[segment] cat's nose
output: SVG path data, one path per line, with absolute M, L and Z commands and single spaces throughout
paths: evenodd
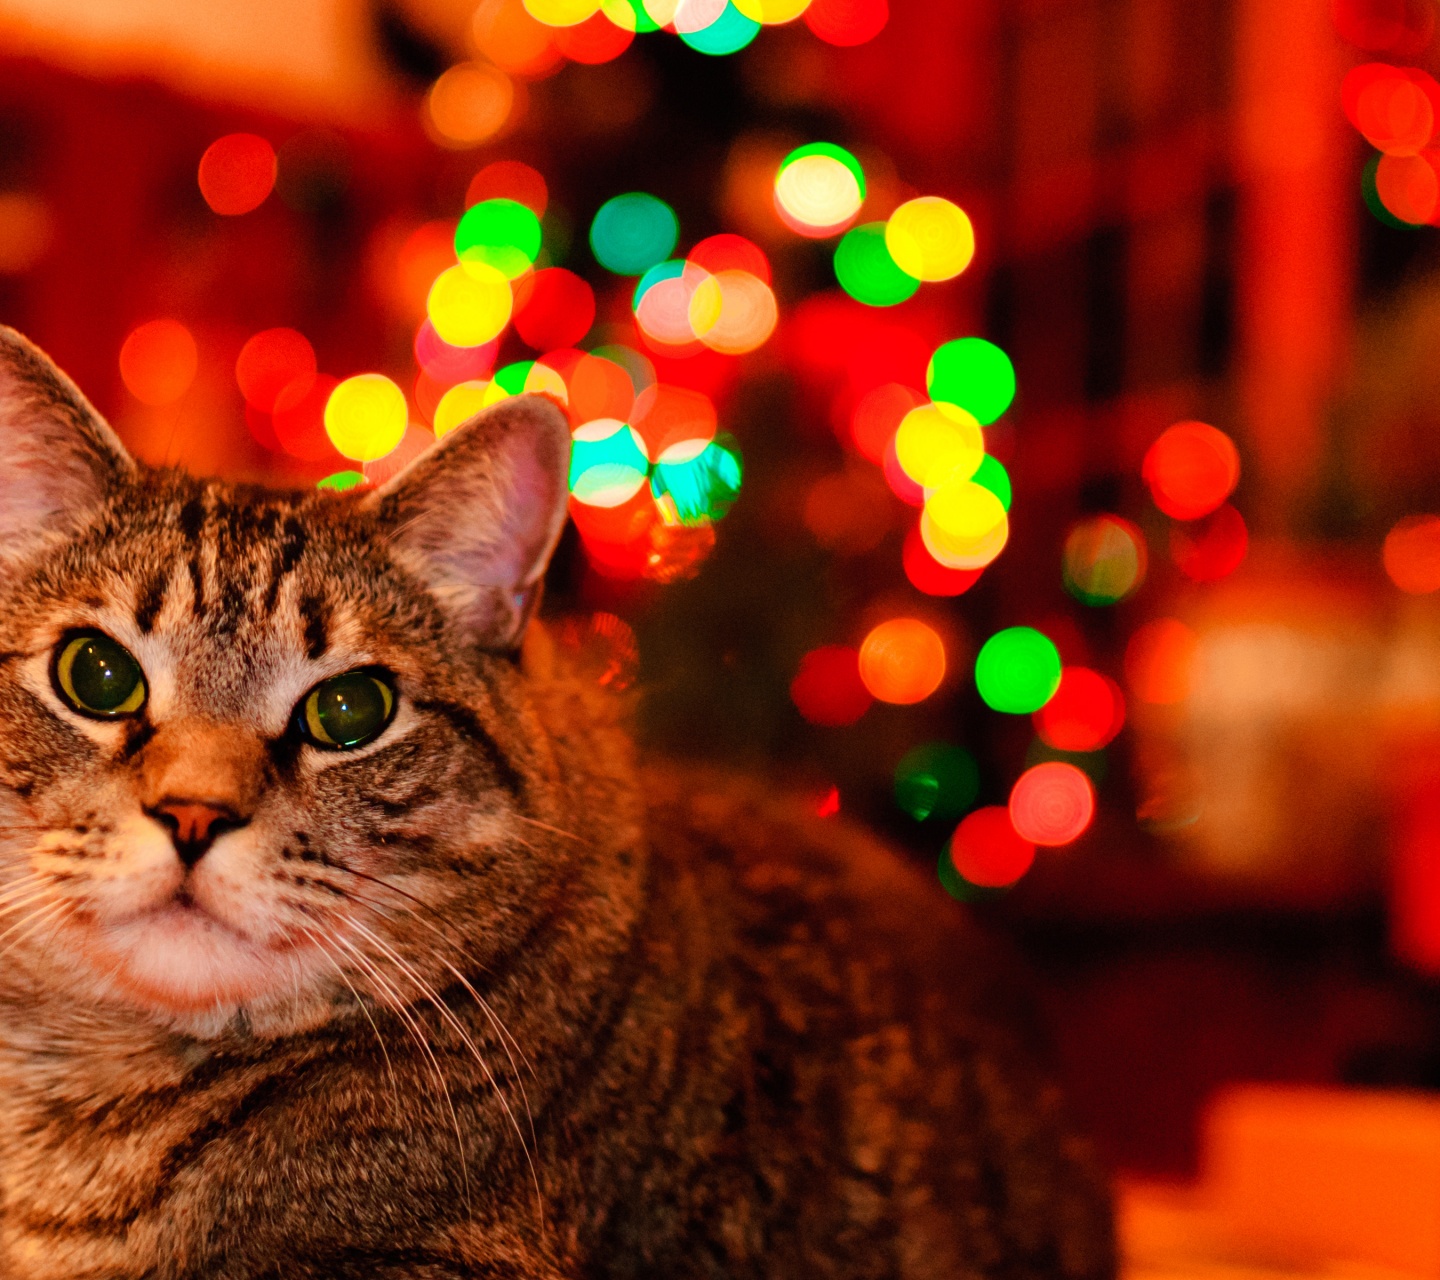
M 186 799 L 165 799 L 146 812 L 168 829 L 179 858 L 187 868 L 195 865 L 222 832 L 244 825 L 246 820 L 228 808 L 208 802 Z

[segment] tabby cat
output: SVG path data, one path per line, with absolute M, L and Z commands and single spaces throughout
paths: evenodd
M 22 337 L 0 328 L 0 1277 L 27 1280 L 234 1277 L 742 1280 L 1104 1277 L 1114 1270 L 1105 1186 L 1006 1025 L 1006 996 L 959 908 L 859 830 L 808 819 L 760 784 L 637 760 L 610 699 L 530 617 L 566 512 L 568 433 L 561 412 L 539 398 L 510 399 L 466 423 L 381 489 L 347 494 L 266 492 L 137 464 L 68 379 Z

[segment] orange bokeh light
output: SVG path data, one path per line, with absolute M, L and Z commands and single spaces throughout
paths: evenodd
M 1387 534 L 1383 549 L 1383 563 L 1387 574 L 1397 587 L 1410 594 L 1426 594 L 1440 589 L 1440 517 L 1426 514 L 1406 517 L 1396 523 Z
M 962 878 L 973 885 L 998 888 L 1015 883 L 1033 864 L 1035 845 L 1015 830 L 1009 809 L 1004 806 L 985 806 L 972 812 L 962 820 L 951 837 L 948 848 L 951 863 Z
M 933 628 L 915 618 L 895 618 L 875 626 L 864 639 L 859 652 L 859 672 L 864 685 L 876 699 L 893 704 L 906 705 L 917 703 L 930 696 L 943 681 L 946 670 L 946 656 L 943 641 Z
M 1228 436 L 1214 427 L 1198 421 L 1184 421 L 1171 426 L 1151 445 L 1144 458 L 1142 474 L 1157 507 L 1166 514 L 1181 520 L 1195 519 L 1214 510 L 1234 491 L 1240 476 L 1239 454 Z
M 911 411 L 927 403 L 927 397 L 902 384 L 893 382 L 883 384 L 865 393 L 854 407 L 850 422 L 851 438 L 858 452 L 870 461 L 880 464 L 885 459 L 887 447 L 894 438 L 900 424 Z
M 198 367 L 198 352 L 195 340 L 189 329 L 175 319 L 163 318 L 140 325 L 126 337 L 119 354 L 120 373 L 127 388 L 136 399 L 150 406 L 164 406 L 178 401 L 193 383 Z
M 202 195 L 212 211 L 224 215 L 240 215 L 257 208 L 274 188 L 277 172 L 276 152 L 267 140 L 254 134 L 238 133 L 220 137 L 205 150 L 199 163 L 198 182 Z
M 1144 702 L 1160 705 L 1178 704 L 1188 698 L 1198 638 L 1191 628 L 1174 618 L 1160 618 L 1144 625 L 1133 634 L 1127 646 L 1124 663 L 1127 680 L 1135 697 Z

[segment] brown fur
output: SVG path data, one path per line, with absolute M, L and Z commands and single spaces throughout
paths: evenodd
M 755 783 L 635 761 L 613 706 L 526 617 L 564 512 L 564 423 L 542 400 L 509 401 L 458 431 L 378 495 L 272 494 L 135 466 L 66 380 L 17 335 L 0 336 L 0 928 L 0 1276 L 21 1278 L 398 1277 L 936 1280 L 967 1276 L 1101 1278 L 1114 1269 L 1103 1185 L 1007 1030 L 1002 990 L 960 911 L 860 831 L 808 819 Z M 86 722 L 64 710 L 44 675 L 60 633 L 84 625 L 103 628 L 137 654 L 152 689 L 144 714 L 121 724 Z M 402 703 L 394 723 L 368 748 L 323 754 L 294 740 L 288 710 L 319 678 L 368 663 L 394 672 Z M 213 800 L 245 819 L 185 874 L 147 808 L 173 796 Z

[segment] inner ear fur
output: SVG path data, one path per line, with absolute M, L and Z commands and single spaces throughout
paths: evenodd
M 43 352 L 15 330 L 0 325 L 0 566 L 23 560 L 57 537 L 68 535 L 83 526 L 116 487 L 132 479 L 137 467 L 115 434 L 76 387 Z
M 367 499 L 389 530 L 391 551 L 406 569 L 419 578 L 475 644 L 489 650 L 513 650 L 518 646 L 567 515 L 570 432 L 564 413 L 546 396 L 509 397 L 466 421 Z

